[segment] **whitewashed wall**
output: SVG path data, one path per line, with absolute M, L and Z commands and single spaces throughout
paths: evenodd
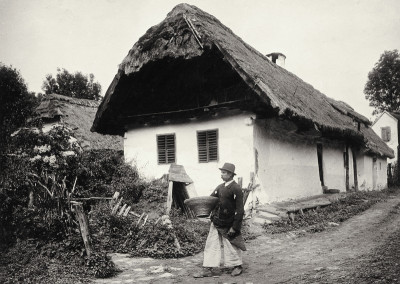
M 387 162 L 385 158 L 377 158 L 375 164 L 373 161 L 373 157 L 365 155 L 360 155 L 357 159 L 359 171 L 358 180 L 359 186 L 359 190 L 379 190 L 387 188 Z M 377 179 L 374 182 L 374 177 Z
M 236 170 L 237 176 L 243 177 L 243 185 L 245 186 L 249 183 L 250 172 L 254 172 L 253 137 L 253 127 L 249 118 L 252 114 L 248 113 L 230 117 L 216 118 L 206 121 L 193 121 L 189 123 L 175 124 L 166 124 L 154 127 L 129 128 L 125 134 L 124 145 L 125 157 L 126 161 L 135 163 L 141 173 L 148 178 L 158 178 L 167 173 L 170 165 L 158 165 L 156 135 L 175 133 L 176 145 L 176 164 L 183 165 L 188 175 L 193 179 L 196 190 L 199 196 L 204 195 L 209 195 L 216 186 L 222 182 L 219 168 L 226 162 L 230 162 L 236 165 Z M 218 129 L 219 140 L 218 138 L 219 162 L 202 163 L 198 163 L 197 138 L 196 130 L 211 130 Z
M 264 121 L 256 121 L 254 132 L 254 146 L 258 153 L 258 161 L 259 167 L 257 175 L 259 179 L 261 186 L 256 193 L 258 198 L 261 203 L 265 203 L 322 194 L 322 189 L 319 177 L 319 173 L 316 144 L 309 144 L 309 143 L 284 140 L 273 138 L 268 128 L 265 128 Z
M 394 150 L 395 157 L 392 159 L 388 159 L 388 163 L 392 163 L 396 161 L 397 161 L 398 154 L 397 147 L 399 145 L 397 124 L 398 122 L 396 118 L 386 112 L 384 112 L 381 116 L 374 124 L 372 128 L 377 135 L 381 138 L 381 128 L 384 127 L 390 127 L 391 131 L 391 140 L 387 142 L 385 142 L 388 146 Z

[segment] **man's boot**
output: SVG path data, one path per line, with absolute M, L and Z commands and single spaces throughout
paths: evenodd
M 243 270 L 241 265 L 237 266 L 236 265 L 231 273 L 232 276 L 237 276 L 241 274 Z

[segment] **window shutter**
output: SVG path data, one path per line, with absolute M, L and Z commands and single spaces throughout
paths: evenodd
M 389 142 L 391 138 L 391 131 L 390 127 L 382 127 L 381 130 L 381 137 L 384 142 Z
M 166 135 L 157 135 L 157 141 L 158 163 L 160 164 L 168 164 L 175 163 L 176 154 L 175 151 L 175 134 L 170 134 Z
M 207 154 L 207 136 L 206 131 L 202 131 L 204 132 L 199 132 L 197 133 L 198 147 L 198 156 L 199 162 L 206 162 L 208 161 Z
M 208 130 L 206 131 L 198 131 L 197 133 L 198 155 L 198 159 L 200 163 L 204 163 L 212 161 L 218 161 L 218 131 L 216 130 Z

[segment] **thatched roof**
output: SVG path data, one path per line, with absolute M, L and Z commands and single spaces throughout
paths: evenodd
M 49 121 L 60 121 L 60 123 L 70 128 L 74 133 L 75 138 L 90 149 L 106 149 L 123 150 L 122 137 L 111 135 L 103 135 L 98 133 L 94 133 L 90 131 L 99 103 L 96 101 L 84 99 L 78 99 L 56 94 L 45 95 L 45 96 L 38 107 L 35 109 L 36 113 L 43 121 L 45 123 Z
M 361 141 L 372 138 L 374 145 L 380 145 L 378 136 L 366 135 L 354 125 L 359 122 L 370 126 L 369 120 L 356 112 L 346 104 L 329 98 L 295 75 L 271 62 L 268 58 L 247 44 L 217 19 L 194 6 L 186 4 L 180 4 L 173 9 L 161 23 L 151 28 L 134 45 L 120 65 L 118 72 L 107 91 L 96 115 L 92 130 L 102 133 L 123 134 L 125 125 L 137 121 L 140 115 L 162 113 L 163 115 L 187 109 L 192 110 L 210 105 L 217 97 L 217 103 L 242 102 L 242 108 L 250 109 L 258 114 L 263 112 L 267 116 L 279 116 L 284 117 L 304 126 L 315 127 L 328 136 L 334 135 L 349 140 Z M 393 156 L 393 151 L 385 145 L 373 153 L 389 156 Z M 252 104 L 247 103 L 250 98 Z

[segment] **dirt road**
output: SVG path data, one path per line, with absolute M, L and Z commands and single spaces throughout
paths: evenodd
M 310 283 L 310 279 L 317 284 L 320 277 L 328 275 L 330 279 L 335 279 L 340 283 L 340 279 L 344 278 L 352 273 L 356 266 L 364 256 L 386 240 L 389 235 L 400 228 L 400 214 L 393 214 L 393 208 L 400 203 L 400 196 L 394 196 L 387 200 L 377 204 L 361 214 L 352 218 L 336 227 L 332 227 L 321 233 L 287 234 L 276 236 L 261 236 L 247 244 L 248 251 L 244 253 L 244 274 L 234 278 L 227 274 L 211 278 L 193 279 L 192 274 L 201 269 L 202 255 L 180 259 L 158 260 L 147 258 L 130 258 L 125 255 L 113 254 L 113 260 L 124 271 L 115 278 L 100 280 L 95 283 L 193 283 Z

